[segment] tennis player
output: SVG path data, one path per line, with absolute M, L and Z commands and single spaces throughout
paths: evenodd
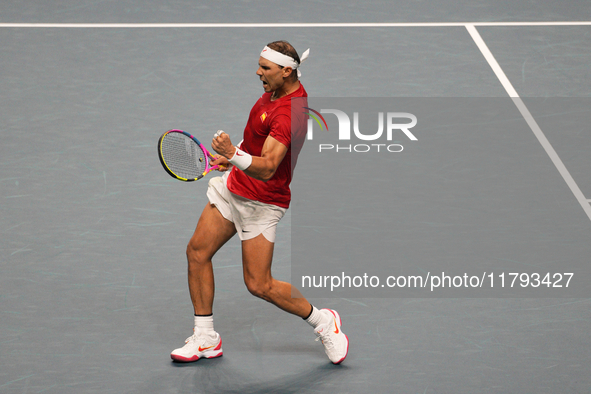
M 211 178 L 207 193 L 209 201 L 203 211 L 187 248 L 189 290 L 194 309 L 194 334 L 187 339 L 185 345 L 171 353 L 172 359 L 179 362 L 191 362 L 203 358 L 219 357 L 223 354 L 221 336 L 214 330 L 213 319 L 214 280 L 212 257 L 229 239 L 238 233 L 242 246 L 243 274 L 246 287 L 250 293 L 275 305 L 285 311 L 300 317 L 310 324 L 321 341 L 331 362 L 338 365 L 347 357 L 349 341 L 341 329 L 341 318 L 335 310 L 314 308 L 291 284 L 274 279 L 271 273 L 272 258 L 277 224 L 288 209 L 291 197 L 290 188 L 292 166 L 304 142 L 307 120 L 303 110 L 292 119 L 291 98 L 306 98 L 307 94 L 299 79 L 301 62 L 307 58 L 309 50 L 299 57 L 295 49 L 287 41 L 276 41 L 265 46 L 260 55 L 257 73 L 265 92 L 252 108 L 244 132 L 243 141 L 235 147 L 228 135 L 222 131 L 215 133 L 211 146 L 218 154 L 212 165 L 222 165 L 223 176 Z

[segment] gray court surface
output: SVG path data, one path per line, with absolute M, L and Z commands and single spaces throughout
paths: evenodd
M 369 1 L 361 4 L 342 2 L 207 2 L 63 1 L 59 6 L 40 1 L 4 1 L 0 6 L 0 83 L 1 95 L 0 196 L 0 393 L 587 393 L 591 391 L 589 359 L 590 295 L 515 293 L 508 297 L 395 297 L 327 296 L 310 299 L 317 306 L 338 309 L 351 344 L 349 356 L 341 366 L 331 366 L 308 324 L 250 295 L 242 283 L 239 240 L 231 240 L 216 256 L 215 328 L 223 337 L 224 357 L 185 365 L 170 362 L 169 353 L 192 333 L 192 311 L 186 284 L 185 247 L 205 203 L 206 180 L 186 184 L 172 179 L 162 169 L 156 155 L 157 137 L 170 128 L 184 129 L 207 139 L 218 129 L 225 129 L 237 143 L 251 108 L 263 91 L 255 74 L 261 46 L 276 39 L 287 39 L 301 52 L 310 46 L 312 55 L 302 68 L 302 81 L 311 97 L 464 98 L 509 99 L 507 80 L 520 96 L 543 135 L 542 140 L 515 105 L 507 112 L 518 125 L 510 142 L 505 129 L 498 128 L 498 138 L 476 133 L 465 150 L 454 136 L 435 140 L 454 156 L 428 156 L 428 133 L 395 160 L 399 166 L 379 175 L 405 186 L 391 191 L 394 203 L 383 211 L 400 237 L 392 241 L 411 268 L 414 256 L 433 261 L 441 257 L 506 258 L 505 262 L 552 263 L 586 266 L 590 228 L 589 123 L 565 116 L 569 111 L 581 115 L 588 109 L 591 24 L 530 25 L 534 22 L 575 22 L 587 18 L 591 7 L 587 1 L 551 2 L 445 1 L 408 3 Z M 314 212 L 300 210 L 311 198 L 304 195 L 279 225 L 273 272 L 278 279 L 292 280 L 292 225 Z M 73 26 L 66 23 L 308 23 L 433 23 L 420 25 L 310 26 Z M 559 97 L 571 100 L 568 107 L 555 112 L 535 103 Z M 467 25 L 473 26 L 495 60 L 475 40 Z M 361 238 L 370 234 L 371 223 L 356 223 Z M 313 179 L 314 171 L 296 171 L 295 178 Z M 363 196 L 354 180 L 343 190 Z M 404 236 L 412 240 L 413 253 L 404 250 Z M 17 25 L 13 23 L 54 23 L 58 26 Z

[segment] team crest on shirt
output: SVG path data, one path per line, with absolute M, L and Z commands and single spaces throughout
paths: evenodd
M 261 122 L 264 122 L 267 116 L 267 113 L 265 112 L 260 116 Z

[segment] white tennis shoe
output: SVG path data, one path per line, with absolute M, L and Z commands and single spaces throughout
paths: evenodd
M 342 332 L 341 327 L 342 322 L 340 316 L 336 311 L 328 309 L 322 309 L 320 312 L 329 316 L 329 322 L 319 325 L 314 331 L 318 338 L 315 340 L 319 340 L 324 344 L 325 352 L 333 364 L 339 364 L 344 361 L 348 353 L 349 343 L 348 337 Z
M 171 354 L 172 360 L 179 362 L 191 362 L 196 361 L 201 358 L 214 358 L 223 356 L 221 336 L 216 332 L 214 337 L 206 334 L 200 333 L 198 329 L 195 329 L 193 335 L 186 339 L 185 344 L 183 347 L 174 350 Z

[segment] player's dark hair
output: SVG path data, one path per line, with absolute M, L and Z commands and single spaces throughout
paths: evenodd
M 288 42 L 284 40 L 276 41 L 267 44 L 268 47 L 278 52 L 291 57 L 299 64 L 300 62 L 300 58 L 297 52 L 293 46 Z M 292 76 L 294 76 L 294 80 L 298 79 L 296 70 L 293 70 Z M 279 66 L 282 68 L 284 66 Z

